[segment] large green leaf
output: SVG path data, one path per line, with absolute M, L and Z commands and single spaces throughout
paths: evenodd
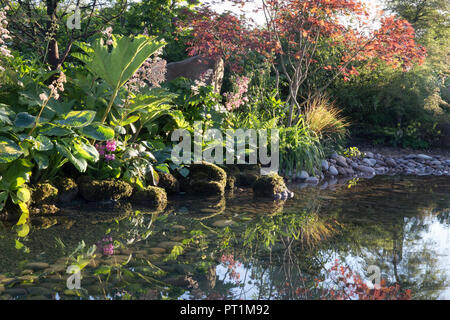
M 37 165 L 40 170 L 44 170 L 48 168 L 49 164 L 49 159 L 48 155 L 44 152 L 36 152 L 33 156 L 33 158 Z
M 31 195 L 30 191 L 26 188 L 22 187 L 17 190 L 17 196 L 21 201 L 26 203 L 26 202 L 30 201 L 31 197 Z
M 96 148 L 90 144 L 86 144 L 82 142 L 78 142 L 74 141 L 73 145 L 72 145 L 75 150 L 80 154 L 80 156 L 87 160 L 94 162 L 97 162 L 99 159 L 99 154 Z
M 19 128 L 31 128 L 34 126 L 36 119 L 36 117 L 29 114 L 30 113 L 25 112 L 21 112 L 16 115 L 16 118 L 14 122 L 14 125 Z
M 96 112 L 94 111 L 90 111 L 86 110 L 84 111 L 72 111 L 65 115 L 62 120 L 56 120 L 56 123 L 63 126 L 74 127 L 84 127 L 90 124 L 93 120 L 96 114 Z
M 43 135 L 38 135 L 35 139 L 36 143 L 35 145 L 35 149 L 39 151 L 47 151 L 52 150 L 54 146 L 52 141 L 47 137 Z
M 101 141 L 105 141 L 113 139 L 115 134 L 114 129 L 113 129 L 109 127 L 98 123 L 94 123 L 81 129 L 81 133 L 86 137 Z
M 76 43 L 83 50 L 85 54 L 77 53 L 71 54 L 85 63 L 87 69 L 99 77 L 103 79 L 113 88 L 119 88 L 125 84 L 149 57 L 165 45 L 164 41 L 156 41 L 154 37 L 150 37 L 141 35 L 134 37 L 129 37 L 118 35 L 112 35 L 113 42 L 112 49 L 106 44 L 103 39 L 96 39 L 90 47 L 84 43 Z
M 80 156 L 78 157 L 71 152 L 67 147 L 61 144 L 57 143 L 56 142 L 56 147 L 58 151 L 59 152 L 65 157 L 81 172 L 85 172 L 87 168 L 87 161 L 83 158 Z
M 16 161 L 9 166 L 7 171 L 3 175 L 4 179 L 9 182 L 9 190 L 15 190 L 20 187 L 27 182 L 30 178 L 32 173 L 33 163 L 25 159 L 21 159 Z
M 11 110 L 10 110 L 8 106 L 3 104 L 0 104 L 0 124 L 3 125 L 12 125 L 12 123 L 11 118 L 16 114 Z
M 15 143 L 9 139 L 4 137 L 0 137 L 0 163 L 8 163 L 13 161 L 20 157 L 23 153 L 22 149 Z
M 40 133 L 44 134 L 47 136 L 55 136 L 59 137 L 69 135 L 74 135 L 74 131 L 71 130 L 71 129 L 54 126 L 49 126 L 42 129 L 41 128 Z

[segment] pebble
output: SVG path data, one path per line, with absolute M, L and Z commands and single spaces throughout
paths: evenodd
M 319 179 L 316 177 L 311 177 L 307 178 L 305 182 L 311 184 L 317 184 L 319 183 Z
M 374 168 L 367 166 L 361 165 L 357 168 L 361 171 L 365 173 L 375 174 L 375 169 L 372 169 Z
M 330 174 L 334 176 L 337 176 L 339 173 L 337 169 L 335 168 L 337 167 L 331 166 L 330 166 L 328 171 L 329 171 Z
M 302 170 L 299 175 L 298 178 L 304 180 L 308 179 L 309 177 L 309 175 L 306 171 Z
M 38 270 L 42 270 L 48 268 L 50 265 L 48 263 L 42 262 L 29 262 L 31 263 L 27 263 L 25 266 L 26 269 L 30 269 L 35 271 Z
M 413 154 L 397 157 L 384 156 L 380 154 L 374 154 L 370 152 L 362 152 L 366 156 L 362 159 L 357 157 L 351 158 L 346 158 L 334 152 L 330 159 L 320 161 L 323 173 L 330 175 L 334 177 L 339 176 L 344 177 L 346 176 L 355 177 L 369 174 L 373 176 L 377 174 L 386 175 L 399 175 L 403 174 L 410 175 L 433 175 L 435 176 L 450 175 L 450 159 L 446 159 L 442 156 L 430 156 L 423 154 Z M 318 182 L 323 179 L 323 175 L 317 174 Z M 306 179 L 306 182 L 313 181 Z
M 234 222 L 233 220 L 217 220 L 219 221 L 215 221 L 212 225 L 215 227 L 218 227 L 223 228 L 231 225 L 235 223 Z

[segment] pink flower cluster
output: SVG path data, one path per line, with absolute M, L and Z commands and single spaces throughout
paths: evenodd
M 115 154 L 112 152 L 115 152 L 117 147 L 116 141 L 114 140 L 110 140 L 106 142 L 106 145 L 97 143 L 96 142 L 95 147 L 98 151 L 100 155 L 104 157 L 106 161 L 111 161 L 115 160 Z
M 50 97 L 49 95 L 48 97 L 46 93 L 41 93 L 39 96 L 40 100 L 46 103 L 47 103 L 50 98 L 54 96 L 54 99 L 58 100 L 60 96 L 59 93 L 64 91 L 64 85 L 67 81 L 66 76 L 63 72 L 60 72 L 58 79 L 53 81 L 48 87 L 50 90 Z
M 247 102 L 249 101 L 247 96 L 244 95 L 248 92 L 248 87 L 250 80 L 250 78 L 243 76 L 242 77 L 238 77 L 236 78 L 236 82 L 237 90 L 234 92 L 230 92 L 225 94 L 225 97 L 227 101 L 225 106 L 228 111 L 231 111 L 238 108 L 243 105 Z
M 9 9 L 9 7 L 4 7 L 4 8 L 0 10 L 0 57 L 12 57 L 11 52 L 7 47 L 6 42 L 6 40 L 11 39 L 10 32 L 7 30 L 8 22 L 6 19 L 6 13 Z M 3 68 L 0 64 L 0 71 L 5 71 L 4 66 Z
M 208 69 L 200 75 L 199 79 L 196 79 L 193 86 L 191 86 L 191 89 L 193 93 L 198 94 L 199 92 L 200 87 L 208 86 L 207 85 L 207 83 L 210 82 L 213 75 L 213 69 Z
M 104 237 L 101 241 L 97 242 L 97 247 L 103 251 L 101 252 L 105 255 L 113 255 L 114 253 L 114 246 L 112 242 L 112 237 L 110 236 L 106 236 L 108 237 Z
M 125 86 L 128 91 L 135 93 L 139 92 L 140 89 L 144 87 L 149 83 L 154 87 L 160 87 L 160 83 L 164 82 L 166 79 L 165 75 L 167 70 L 166 67 L 167 63 L 166 60 L 158 58 L 150 58 L 145 61 L 141 67 L 130 79 Z
M 160 83 L 164 82 L 166 80 L 166 76 L 167 68 L 166 70 L 167 61 L 161 58 L 160 56 L 162 53 L 162 48 L 155 52 L 153 57 L 148 58 L 143 64 L 129 80 L 125 85 L 125 88 L 129 91 L 135 93 L 139 92 L 141 88 L 144 88 L 148 83 L 155 87 L 160 87 Z M 143 33 L 143 34 L 148 36 L 148 32 L 146 28 Z
M 103 32 L 102 30 L 102 34 L 107 38 L 106 44 L 108 45 L 112 45 L 113 43 L 112 36 L 113 28 L 111 27 L 107 27 Z

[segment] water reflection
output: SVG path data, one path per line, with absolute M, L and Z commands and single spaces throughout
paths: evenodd
M 25 246 L 19 248 L 10 224 L 0 223 L 0 299 L 7 299 L 231 299 L 309 299 L 358 298 L 357 292 L 372 288 L 368 266 L 378 266 L 387 287 L 399 285 L 399 292 L 386 294 L 399 296 L 409 290 L 414 299 L 450 299 L 450 182 L 448 178 L 377 178 L 370 180 L 353 181 L 352 185 L 333 185 L 333 190 L 292 185 L 290 189 L 296 192 L 296 198 L 285 202 L 256 202 L 248 192 L 236 193 L 226 198 L 203 200 L 179 198 L 173 200 L 171 206 L 163 212 L 149 212 L 144 208 L 133 208 L 128 204 L 88 207 L 76 204 L 63 210 L 63 217 L 34 217 L 30 234 L 21 243 Z M 67 289 L 67 268 L 70 264 L 82 268 L 81 290 Z

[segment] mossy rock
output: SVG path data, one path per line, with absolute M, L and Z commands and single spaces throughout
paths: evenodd
M 198 196 L 224 196 L 225 188 L 227 184 L 227 175 L 225 170 L 213 164 L 205 162 L 195 163 L 190 166 L 189 181 L 189 185 L 187 188 L 187 192 Z
M 82 197 L 88 201 L 99 201 L 116 200 L 120 200 L 128 198 L 132 195 L 133 189 L 131 185 L 123 181 L 115 180 L 111 179 L 107 180 L 93 180 L 89 177 L 83 176 L 77 180 L 79 187 L 79 191 Z
M 188 192 L 197 196 L 207 196 L 205 197 L 214 196 L 223 196 L 225 192 L 225 187 L 223 183 L 220 183 L 216 181 L 206 181 L 202 180 L 200 181 L 194 181 L 190 183 L 190 187 L 188 191 Z
M 77 196 L 79 191 L 78 186 L 74 179 L 67 177 L 59 177 L 55 179 L 54 183 L 55 185 L 58 189 L 58 200 L 63 203 L 68 203 L 74 200 Z
M 58 222 L 57 218 L 39 217 L 34 217 L 31 219 L 31 223 L 34 229 L 47 229 L 57 224 Z
M 226 190 L 230 191 L 234 190 L 236 182 L 236 177 L 234 176 L 228 175 L 230 176 L 227 176 Z
M 282 177 L 277 174 L 271 174 L 269 175 L 265 175 L 258 178 L 253 185 L 253 189 L 255 197 L 261 197 L 272 198 L 278 193 L 284 192 L 287 188 Z
M 211 182 L 213 181 L 222 184 L 225 188 L 226 184 L 227 175 L 225 170 L 214 164 L 202 161 L 204 162 L 191 164 L 188 170 L 190 170 L 189 177 L 190 181 L 207 181 Z
M 59 208 L 52 204 L 42 204 L 36 207 L 32 207 L 29 212 L 33 215 L 50 215 L 57 214 L 60 210 Z
M 259 164 L 236 164 L 237 168 L 241 171 L 239 172 L 250 172 L 258 174 L 261 172 L 261 165 Z
M 168 194 L 172 194 L 179 193 L 180 191 L 180 185 L 179 181 L 175 178 L 175 176 L 169 173 L 162 172 L 158 172 L 159 177 L 158 186 L 159 187 L 164 189 L 167 193 Z
M 3 210 L 0 211 L 0 221 L 7 221 L 14 222 L 18 221 L 21 215 L 21 211 L 18 205 L 11 203 L 13 202 L 9 199 L 8 199 Z
M 230 165 L 225 165 L 221 166 L 226 172 L 228 176 L 232 175 L 233 176 L 238 176 L 241 171 L 238 166 L 237 164 L 232 164 Z
M 249 188 L 252 187 L 259 177 L 259 175 L 253 172 L 241 172 L 237 177 L 236 182 L 239 187 Z
M 134 204 L 148 205 L 158 210 L 164 209 L 167 204 L 167 196 L 166 192 L 163 188 L 151 186 L 149 186 L 143 190 L 136 191 L 131 198 L 131 202 Z
M 39 206 L 45 204 L 55 204 L 58 199 L 58 189 L 51 184 L 47 182 L 42 182 L 44 183 L 39 183 L 35 185 L 32 189 L 32 202 L 35 206 Z

